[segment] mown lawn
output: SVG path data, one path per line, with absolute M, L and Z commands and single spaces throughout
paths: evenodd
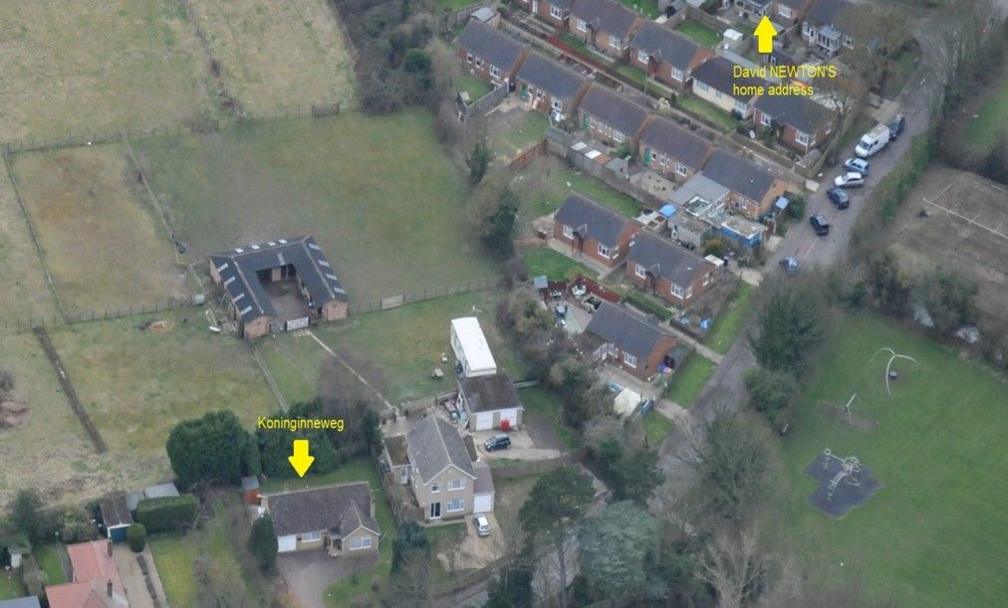
M 683 94 L 678 98 L 677 105 L 685 111 L 704 118 L 718 128 L 725 132 L 733 131 L 739 122 L 729 114 L 723 110 L 697 97 L 690 94 Z
M 0 600 L 4 600 L 16 598 L 24 596 L 27 593 L 21 580 L 13 571 L 0 571 Z
M 663 414 L 657 410 L 653 410 L 644 416 L 642 423 L 647 444 L 650 449 L 656 449 L 660 446 L 667 434 L 675 428 L 675 424 Z
M 704 339 L 706 345 L 720 354 L 725 354 L 737 338 L 749 309 L 750 301 L 755 289 L 747 283 L 741 281 L 728 303 L 721 312 L 710 331 Z
M 60 554 L 64 550 L 61 546 L 53 544 L 48 544 L 44 545 L 38 545 L 33 547 L 33 554 L 40 568 L 46 575 L 48 584 L 53 585 L 60 584 L 68 581 L 67 577 L 62 565 Z
M 522 251 L 522 255 L 531 277 L 544 276 L 555 281 L 575 278 L 578 274 L 591 277 L 597 274 L 582 264 L 548 247 L 536 247 Z
M 637 217 L 641 208 L 640 202 L 610 187 L 603 182 L 567 166 L 550 169 L 543 190 L 533 194 L 531 211 L 536 216 L 545 215 L 554 211 L 561 206 L 570 193 L 579 193 L 628 217 Z
M 686 361 L 673 375 L 664 396 L 685 408 L 689 408 L 697 398 L 715 369 L 716 364 L 694 352 L 690 354 Z
M 722 38 L 720 34 L 711 28 L 694 20 L 687 19 L 680 24 L 675 30 L 702 46 L 712 48 L 718 44 Z
M 1008 385 L 1004 378 L 961 357 L 957 351 L 907 333 L 887 319 L 866 315 L 845 316 L 802 396 L 789 434 L 783 439 L 783 472 L 777 501 L 778 531 L 797 553 L 800 561 L 818 568 L 820 574 L 841 580 L 857 576 L 870 594 L 920 608 L 955 606 L 1002 606 L 1008 591 L 1008 579 L 1004 575 L 1004 548 L 1008 543 L 1008 513 L 1004 508 L 1004 471 L 1008 465 L 1008 453 L 1003 448 L 1003 439 L 1008 430 Z M 837 521 L 812 508 L 806 501 L 816 482 L 802 471 L 826 446 L 839 456 L 856 455 L 883 485 L 880 491 L 866 504 Z M 853 405 L 853 415 L 878 421 L 874 431 L 852 429 L 822 411 L 821 402 L 844 405 L 852 393 L 859 395 Z M 902 373 L 888 397 L 882 379 L 888 356 L 872 355 L 885 346 L 918 359 L 920 366 L 901 361 L 896 368 Z
M 494 154 L 494 160 L 498 162 L 508 162 L 521 152 L 526 150 L 534 144 L 543 140 L 550 121 L 542 112 L 514 110 L 498 118 L 499 123 L 492 125 L 493 131 L 489 139 L 489 145 Z
M 469 96 L 470 103 L 479 99 L 491 90 L 491 85 L 482 79 L 465 71 L 463 71 L 455 80 L 456 90 L 466 92 Z

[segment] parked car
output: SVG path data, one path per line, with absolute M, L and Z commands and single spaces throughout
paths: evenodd
M 498 450 L 509 449 L 511 446 L 511 441 L 510 437 L 504 434 L 498 434 L 486 440 L 484 444 L 486 451 L 490 452 Z
M 479 515 L 474 518 L 475 527 L 478 537 L 485 537 L 490 535 L 491 531 L 490 525 L 488 520 L 485 516 Z
M 839 209 L 848 209 L 850 202 L 850 197 L 844 190 L 834 187 L 827 190 L 827 195 L 830 201 Z
M 846 171 L 859 173 L 865 176 L 869 174 L 870 163 L 862 158 L 853 157 L 848 159 L 844 162 L 843 166 Z
M 897 139 L 900 134 L 904 131 L 906 122 L 905 116 L 899 115 L 894 121 L 890 122 L 888 126 L 890 133 L 890 139 L 893 140 Z
M 830 226 L 828 221 L 823 215 L 813 215 L 810 219 L 810 223 L 815 233 L 819 236 L 824 236 L 828 235 Z
M 782 258 L 779 262 L 783 271 L 784 271 L 786 275 L 792 276 L 797 274 L 799 270 L 799 262 L 797 258 L 792 256 Z
M 851 171 L 850 172 L 846 172 L 836 177 L 834 181 L 835 186 L 839 188 L 850 188 L 864 186 L 864 177 L 862 174 Z

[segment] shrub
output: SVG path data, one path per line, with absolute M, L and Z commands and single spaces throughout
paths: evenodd
M 625 294 L 624 299 L 638 308 L 648 313 L 653 314 L 663 320 L 670 321 L 675 314 L 662 304 L 637 291 L 631 290 Z
M 137 508 L 137 521 L 145 526 L 147 532 L 155 533 L 178 530 L 193 523 L 197 514 L 198 502 L 194 495 L 187 494 L 176 497 L 166 497 L 141 500 Z
M 60 513 L 58 520 L 58 533 L 60 540 L 66 543 L 72 543 L 88 541 L 96 538 L 98 534 L 97 529 L 91 520 L 90 514 L 82 508 L 72 508 Z
M 34 540 L 40 538 L 43 526 L 41 521 L 42 517 L 40 512 L 42 505 L 41 499 L 35 490 L 25 489 L 17 493 L 10 507 L 10 519 L 16 528 Z
M 798 194 L 788 194 L 789 204 L 786 210 L 787 216 L 793 219 L 801 219 L 804 215 L 806 207 L 806 201 L 804 197 Z
M 146 529 L 144 525 L 139 523 L 133 523 L 127 530 L 127 542 L 131 550 L 136 553 L 142 552 L 146 543 Z
M 262 571 L 267 572 L 273 570 L 278 550 L 278 543 L 271 517 L 267 514 L 257 520 L 253 523 L 248 542 L 248 548 Z

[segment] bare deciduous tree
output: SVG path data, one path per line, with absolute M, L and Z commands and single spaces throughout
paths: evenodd
M 741 608 L 753 603 L 760 581 L 765 574 L 768 566 L 768 559 L 759 552 L 759 529 L 755 525 L 735 533 L 724 531 L 717 532 L 705 549 L 697 576 L 708 584 L 715 590 L 719 608 Z

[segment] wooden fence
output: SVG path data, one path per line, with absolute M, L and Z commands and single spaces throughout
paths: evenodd
M 419 291 L 407 294 L 401 294 L 364 302 L 350 304 L 349 313 L 361 313 L 388 309 L 382 304 L 392 298 L 402 297 L 402 305 L 457 294 L 491 289 L 502 286 L 504 282 L 504 277 L 498 276 L 490 276 L 463 282 L 447 286 L 425 288 Z
M 478 116 L 484 114 L 502 101 L 509 94 L 509 87 L 507 83 L 502 83 L 477 100 L 464 106 L 464 112 L 466 116 Z

